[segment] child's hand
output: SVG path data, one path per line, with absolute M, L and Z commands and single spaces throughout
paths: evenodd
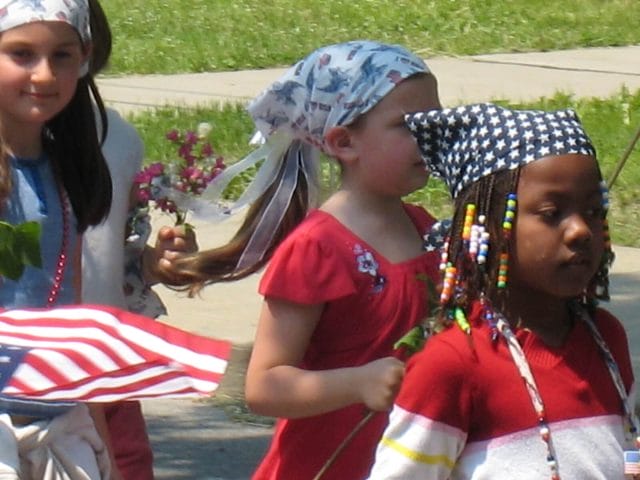
M 396 358 L 390 357 L 379 359 L 359 367 L 359 372 L 358 376 L 359 388 L 363 403 L 371 410 L 376 411 L 385 411 L 390 409 L 401 385 L 405 370 L 404 364 Z
M 155 247 L 149 248 L 149 252 L 145 252 L 144 267 L 145 272 L 149 272 L 151 278 L 145 278 L 150 283 L 160 282 L 171 285 L 183 285 L 187 282 L 181 275 L 179 270 L 176 266 L 176 261 L 188 254 L 196 252 L 198 248 L 194 229 L 183 225 L 171 227 L 167 226 L 162 227 L 158 232 Z

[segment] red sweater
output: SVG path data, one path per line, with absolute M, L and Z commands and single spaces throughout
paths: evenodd
M 551 477 L 546 460 L 546 447 L 539 434 L 538 422 L 522 379 L 503 340 L 492 344 L 488 327 L 481 325 L 472 329 L 473 349 L 464 333 L 457 328 L 452 328 L 430 339 L 425 349 L 410 360 L 406 376 L 388 427 L 379 446 L 371 479 L 541 479 Z M 620 399 L 599 349 L 586 325 L 578 321 L 563 346 L 556 348 L 547 346 L 530 331 L 516 331 L 544 402 L 562 479 L 623 479 L 623 412 Z M 633 377 L 625 332 L 619 321 L 605 311 L 598 310 L 595 321 L 618 364 L 628 392 L 631 388 Z

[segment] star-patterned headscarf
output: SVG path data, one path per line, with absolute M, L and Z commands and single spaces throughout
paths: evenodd
M 42 21 L 57 21 L 67 23 L 78 31 L 83 43 L 88 43 L 91 39 L 89 16 L 89 9 L 87 0 L 0 0 L 0 33 L 28 23 Z
M 444 179 L 454 199 L 466 187 L 483 177 L 501 170 L 513 169 L 549 155 L 580 154 L 595 156 L 595 149 L 583 128 L 575 111 L 569 109 L 556 111 L 512 110 L 488 103 L 409 114 L 404 118 L 416 138 L 427 167 L 433 175 Z

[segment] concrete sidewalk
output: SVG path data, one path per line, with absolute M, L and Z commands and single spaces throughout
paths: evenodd
M 448 106 L 460 103 L 504 99 L 524 101 L 552 95 L 559 91 L 579 97 L 601 97 L 616 94 L 624 87 L 634 91 L 640 88 L 640 45 L 541 53 L 485 55 L 461 58 L 427 58 L 428 64 L 438 78 L 442 104 Z M 157 479 L 180 479 L 241 480 L 247 478 L 263 454 L 270 436 L 270 429 L 229 422 L 224 412 L 206 403 L 173 400 L 165 401 L 154 400 L 143 403 L 156 458 Z M 285 70 L 279 68 L 255 71 L 191 74 L 164 76 L 159 75 L 99 78 L 98 83 L 107 104 L 126 114 L 144 109 L 172 105 L 184 107 L 230 101 L 245 102 L 257 94 Z M 161 287 L 156 288 L 169 309 L 169 316 L 161 320 L 188 330 L 232 341 L 236 347 L 228 378 L 236 383 L 222 385 L 233 394 L 241 394 L 242 370 L 255 333 L 261 300 L 257 293 L 259 274 L 238 282 L 207 287 L 199 298 L 189 299 L 183 294 Z M 626 324 L 636 372 L 640 376 L 640 322 L 636 319 L 640 308 L 640 249 L 616 247 L 617 260 L 611 276 L 613 300 L 608 307 Z M 214 225 L 195 222 L 201 249 L 217 246 L 228 240 L 239 224 L 240 218 Z M 153 225 L 158 226 L 172 221 L 167 217 L 156 217 Z
M 640 46 L 612 47 L 537 53 L 481 55 L 455 58 L 441 56 L 425 60 L 438 79 L 442 105 L 449 106 L 461 103 L 507 99 L 514 101 L 536 99 L 560 91 L 574 94 L 578 97 L 602 97 L 618 93 L 624 85 L 632 91 L 640 88 Z M 98 83 L 106 103 L 123 112 L 128 112 L 165 105 L 189 106 L 217 102 L 237 101 L 245 102 L 255 96 L 284 72 L 285 68 L 232 72 L 185 74 L 168 76 L 157 75 L 99 78 Z

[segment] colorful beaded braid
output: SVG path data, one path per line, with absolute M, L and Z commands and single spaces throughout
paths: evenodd
M 439 270 L 443 275 L 448 265 L 448 254 L 450 239 L 446 238 L 441 253 L 439 268 Z
M 600 183 L 600 190 L 602 198 L 602 205 L 606 213 L 609 209 L 610 205 L 609 193 L 609 190 L 605 181 L 603 179 Z
M 471 234 L 474 220 L 475 217 L 476 205 L 472 203 L 468 203 L 466 207 L 462 233 L 462 238 L 466 246 L 468 246 L 471 238 Z
M 445 271 L 440 301 L 441 305 L 446 304 L 451 298 L 456 281 L 457 271 L 456 267 L 450 263 L 446 263 Z
M 507 195 L 504 217 L 502 224 L 503 235 L 505 240 L 504 244 L 506 249 L 500 254 L 499 261 L 499 268 L 497 282 L 497 289 L 505 289 L 507 285 L 508 265 L 509 258 L 508 253 L 506 250 L 511 234 L 513 227 L 513 222 L 515 218 L 517 204 L 515 192 Z
M 507 280 L 509 256 L 507 252 L 500 253 L 499 262 L 499 267 L 497 281 L 497 287 L 500 289 L 505 289 L 507 284 Z
M 464 275 L 467 259 L 478 264 L 481 269 L 486 265 L 489 249 L 489 243 L 490 235 L 485 226 L 486 216 L 482 214 L 478 215 L 476 224 L 477 207 L 475 203 L 470 203 L 466 205 L 461 235 L 462 249 L 467 252 L 456 259 L 456 265 L 450 261 L 448 252 L 450 243 L 450 237 L 445 241 L 444 248 L 441 254 L 439 268 L 443 276 L 443 283 L 440 298 L 440 305 L 445 306 L 453 298 L 463 296 L 466 286 L 460 277 Z M 471 328 L 463 307 L 457 306 L 447 312 L 447 321 L 454 322 L 466 333 L 470 334 Z
M 475 215 L 478 207 L 473 203 L 469 203 L 466 207 L 461 237 L 471 260 L 480 265 L 486 264 L 487 257 L 489 249 L 489 235 L 484 224 L 486 219 L 485 215 L 481 214 L 477 218 L 477 223 L 475 223 Z M 448 250 L 448 242 L 446 246 Z M 441 271 L 442 269 L 442 262 L 441 263 Z
M 484 226 L 485 220 L 485 215 L 479 215 L 478 220 L 479 244 L 477 258 L 477 263 L 482 266 L 486 264 L 489 250 L 489 244 L 490 234 L 486 231 L 486 227 Z

